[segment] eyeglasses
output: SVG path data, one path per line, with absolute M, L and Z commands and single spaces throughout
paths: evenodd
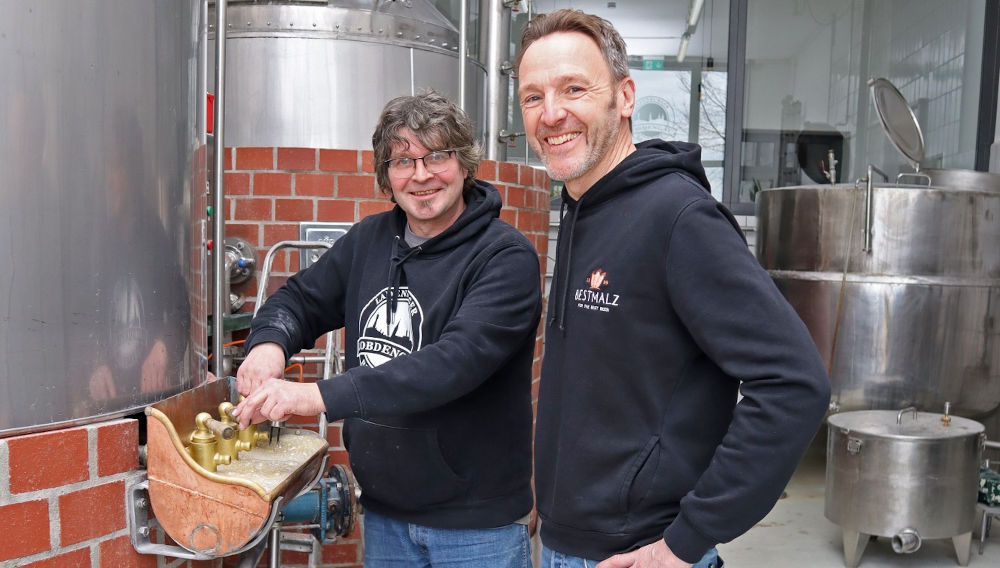
M 447 168 L 450 156 L 458 150 L 452 149 L 434 151 L 420 157 L 399 157 L 383 161 L 388 167 L 388 173 L 392 176 L 398 178 L 409 178 L 415 173 L 416 161 L 421 160 L 426 170 L 430 173 L 438 173 Z

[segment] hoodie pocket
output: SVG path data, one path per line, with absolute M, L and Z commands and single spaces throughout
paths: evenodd
M 649 491 L 654 479 L 659 460 L 659 436 L 654 436 L 647 442 L 643 448 L 634 458 L 629 468 L 625 481 L 619 492 L 619 504 L 620 510 L 627 512 L 644 498 Z
M 349 430 L 345 430 L 345 437 L 349 439 L 349 457 L 352 470 L 365 496 L 399 510 L 416 510 L 431 505 L 445 503 L 464 493 L 470 483 L 455 473 L 442 454 L 438 442 L 437 429 L 425 429 L 394 427 L 363 420 L 352 420 Z

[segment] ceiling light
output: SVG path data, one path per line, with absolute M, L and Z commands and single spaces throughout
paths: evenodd
M 705 0 L 692 0 L 691 6 L 687 21 L 688 27 L 692 28 L 696 26 L 700 17 L 704 1 Z
M 680 63 L 684 61 L 688 47 L 690 39 L 689 35 L 685 33 L 681 38 L 680 44 L 678 50 L 677 58 L 677 62 Z

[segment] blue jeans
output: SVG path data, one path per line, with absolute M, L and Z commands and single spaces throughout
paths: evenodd
M 543 545 L 541 555 L 541 566 L 538 568 L 594 568 L 600 561 L 589 560 L 556 552 Z M 698 563 L 692 565 L 692 568 L 722 568 L 724 564 L 722 560 L 718 555 L 717 550 L 714 548 L 708 551 Z
M 364 564 L 365 568 L 530 568 L 529 538 L 526 525 L 515 523 L 495 528 L 479 529 L 444 529 L 406 523 L 367 511 L 364 515 Z

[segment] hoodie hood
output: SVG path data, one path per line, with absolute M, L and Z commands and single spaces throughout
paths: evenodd
M 561 220 L 558 234 L 556 264 L 553 277 L 553 289 L 556 298 L 550 297 L 548 325 L 556 324 L 563 331 L 569 281 L 563 275 L 568 274 L 572 262 L 573 236 L 578 217 L 583 209 L 597 206 L 622 194 L 639 189 L 668 174 L 678 172 L 691 177 L 710 193 L 710 186 L 701 161 L 701 148 L 698 144 L 683 142 L 669 142 L 657 139 L 653 139 L 636 144 L 636 151 L 628 155 L 622 162 L 601 178 L 578 199 L 573 199 L 564 187 L 562 193 Z
M 707 190 L 711 189 L 701 161 L 701 148 L 698 144 L 683 142 L 670 142 L 657 139 L 653 139 L 636 144 L 636 150 L 587 190 L 579 200 L 575 200 L 563 189 L 563 201 L 571 206 L 577 204 L 582 207 L 585 200 L 588 206 L 593 206 L 613 198 L 616 194 L 632 190 L 646 185 L 653 180 L 673 171 L 683 172 L 692 177 Z
M 401 282 L 402 266 L 408 260 L 419 255 L 432 255 L 442 253 L 459 246 L 485 229 L 494 218 L 498 217 L 502 206 L 502 200 L 498 190 L 492 185 L 477 179 L 472 186 L 463 192 L 466 208 L 452 225 L 436 236 L 415 247 L 409 247 L 403 238 L 406 216 L 401 207 L 397 204 L 393 210 L 396 220 L 396 234 L 393 244 L 393 252 L 390 257 L 387 286 L 390 300 L 386 303 L 386 313 L 387 321 L 392 321 L 392 310 L 396 307 L 399 287 L 406 283 Z
M 477 179 L 472 186 L 462 193 L 467 207 L 450 227 L 411 250 L 421 250 L 419 254 L 429 254 L 442 252 L 453 248 L 479 232 L 495 218 L 499 216 L 502 205 L 502 201 L 498 190 L 492 185 Z M 405 252 L 410 250 L 402 238 L 406 221 L 406 214 L 397 204 L 393 211 L 397 220 L 397 255 L 401 250 Z

